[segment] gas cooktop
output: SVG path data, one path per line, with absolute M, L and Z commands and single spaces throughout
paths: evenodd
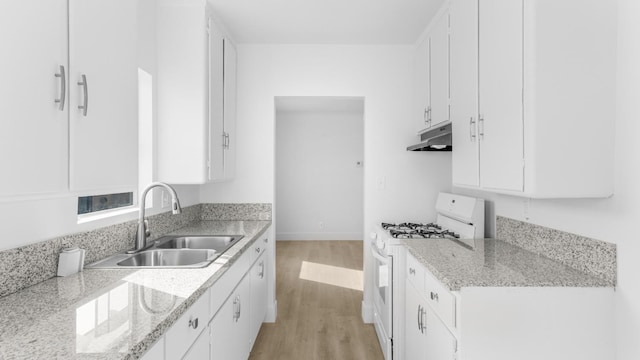
M 443 229 L 440 225 L 433 223 L 422 224 L 418 223 L 401 223 L 399 224 L 383 223 L 381 225 L 383 229 L 387 230 L 393 238 L 404 239 L 427 238 L 450 238 L 457 239 L 461 236 L 447 229 Z

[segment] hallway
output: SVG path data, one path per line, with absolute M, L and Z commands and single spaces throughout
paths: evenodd
M 362 241 L 277 241 L 276 246 L 276 288 L 278 304 L 278 315 L 276 323 L 271 324 L 267 323 L 263 324 L 250 356 L 250 360 L 325 359 L 384 359 L 372 324 L 363 324 L 361 317 L 362 285 Z

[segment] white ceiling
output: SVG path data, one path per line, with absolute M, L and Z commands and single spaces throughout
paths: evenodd
M 320 112 L 328 112 L 355 113 L 364 114 L 364 98 L 360 97 L 349 97 L 327 96 L 318 97 L 314 96 L 281 96 L 275 98 L 276 111 L 277 113 Z
M 323 44 L 411 44 L 415 42 L 444 0 L 209 0 L 218 19 L 223 22 L 233 39 L 239 43 Z

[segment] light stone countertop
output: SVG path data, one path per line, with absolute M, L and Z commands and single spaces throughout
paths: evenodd
M 473 248 L 449 239 L 408 239 L 402 241 L 404 245 L 413 256 L 422 264 L 442 283 L 452 291 L 457 291 L 464 287 L 614 287 L 613 283 L 579 271 L 553 260 L 500 240 L 490 239 L 477 239 Z
M 136 359 L 152 346 L 171 326 L 239 257 L 271 225 L 271 221 L 199 221 L 171 233 L 185 235 L 245 235 L 242 239 L 209 266 L 201 269 L 126 269 L 89 269 L 74 275 L 53 278 L 10 295 L 0 298 L 0 359 Z

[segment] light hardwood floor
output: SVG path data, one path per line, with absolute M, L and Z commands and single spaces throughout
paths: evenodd
M 315 359 L 319 360 L 330 359 L 384 359 L 372 324 L 364 324 L 361 319 L 362 281 L 361 275 L 363 250 L 361 241 L 277 241 L 276 246 L 276 289 L 278 304 L 278 320 L 272 324 L 263 324 L 250 356 L 251 360 Z

